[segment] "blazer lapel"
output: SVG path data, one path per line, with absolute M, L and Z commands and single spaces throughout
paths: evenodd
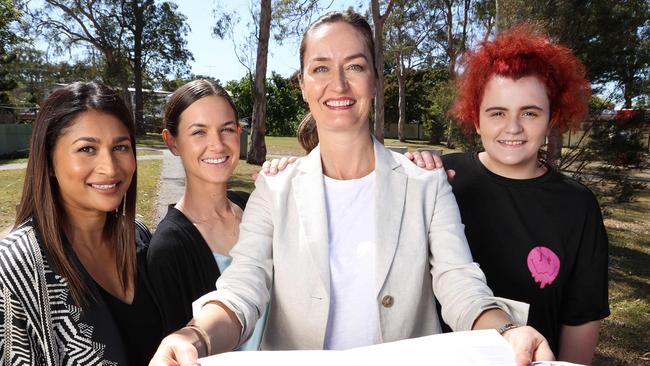
M 304 239 L 311 256 L 328 297 L 330 293 L 330 276 L 327 219 L 320 152 L 318 145 L 296 168 L 302 172 L 292 179 L 292 183 L 299 219 L 299 223 L 301 232 L 300 237 Z
M 373 137 L 376 163 L 375 228 L 375 259 L 376 293 L 379 294 L 388 275 L 398 244 L 406 195 L 407 177 L 397 169 L 402 165 L 396 161 L 388 150 Z

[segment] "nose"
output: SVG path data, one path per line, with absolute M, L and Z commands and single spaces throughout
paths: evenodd
M 216 150 L 220 150 L 224 145 L 222 139 L 222 137 L 218 131 L 213 134 L 209 140 L 208 145 L 209 149 L 210 147 Z
M 505 133 L 506 132 L 510 134 L 518 134 L 522 132 L 523 130 L 523 125 L 522 127 L 520 116 L 516 115 L 514 115 L 507 120 L 507 124 L 505 129 Z
M 109 151 L 104 150 L 99 153 L 98 164 L 96 170 L 100 173 L 104 175 L 109 177 L 113 177 L 116 173 L 116 162 L 112 153 Z
M 335 91 L 340 92 L 346 91 L 349 85 L 348 82 L 345 72 L 342 68 L 338 73 L 337 72 L 336 78 L 334 81 L 335 85 L 334 86 Z

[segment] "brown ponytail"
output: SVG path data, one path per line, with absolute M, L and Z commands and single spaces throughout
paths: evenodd
M 307 115 L 303 118 L 298 127 L 297 134 L 297 138 L 300 144 L 304 150 L 308 153 L 310 152 L 318 145 L 319 141 L 317 130 L 316 122 L 311 113 L 307 113 Z

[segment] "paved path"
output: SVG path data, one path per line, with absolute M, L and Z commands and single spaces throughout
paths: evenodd
M 174 155 L 168 150 L 163 150 L 163 163 L 160 182 L 157 206 L 156 222 L 159 222 L 166 214 L 168 205 L 176 203 L 183 193 L 185 188 L 185 173 L 180 158 Z

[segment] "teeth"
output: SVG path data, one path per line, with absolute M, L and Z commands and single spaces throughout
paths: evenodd
M 355 101 L 347 99 L 349 100 L 335 100 L 326 102 L 326 105 L 336 107 L 348 106 L 354 104 L 354 102 Z
M 508 145 L 521 145 L 525 142 L 521 140 L 502 140 L 499 142 Z
M 116 184 L 92 184 L 93 189 L 94 188 L 107 190 L 105 189 L 111 189 L 116 187 Z
M 209 164 L 217 164 L 225 162 L 227 159 L 227 157 L 222 157 L 224 158 L 212 159 L 214 158 L 207 159 L 203 159 L 202 161 Z

